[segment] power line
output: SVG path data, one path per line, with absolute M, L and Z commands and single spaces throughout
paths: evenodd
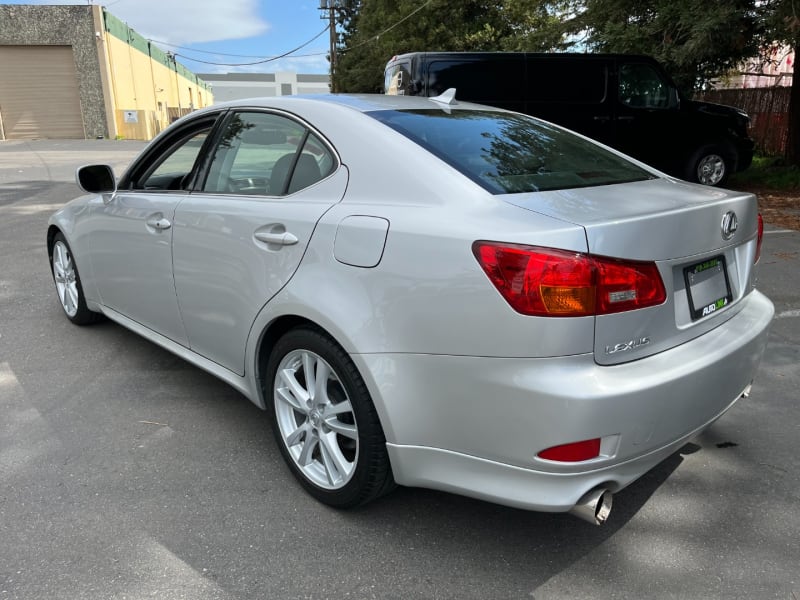
M 175 55 L 189 61 L 218 66 L 249 66 L 262 64 L 283 58 L 299 50 L 313 42 L 329 30 L 329 26 L 326 26 L 322 31 L 306 42 L 295 48 L 278 56 L 268 58 L 257 61 L 244 63 L 223 63 L 207 61 L 192 58 L 182 54 L 175 53 Z
M 389 27 L 354 46 L 348 48 L 344 48 L 336 51 L 341 54 L 344 54 L 378 40 L 382 36 L 395 28 L 431 4 L 433 0 L 427 0 L 425 3 Z M 312 54 L 298 55 L 299 57 L 327 56 L 329 52 L 321 52 Z
M 148 40 L 152 42 L 192 52 L 198 53 L 245 58 L 260 58 L 258 61 L 243 63 L 225 63 L 208 61 L 192 58 L 184 54 L 175 53 L 175 56 L 179 56 L 185 60 L 198 63 L 219 66 L 249 66 L 267 63 L 283 58 L 307 46 L 320 37 L 329 30 L 330 26 L 326 26 L 321 32 L 303 44 L 289 51 L 275 57 L 261 57 L 250 55 L 229 54 L 188 48 L 156 40 Z M 404 17 L 382 31 L 353 46 L 336 51 L 343 54 L 364 46 L 375 41 L 424 9 L 434 1 L 428 0 L 426 2 Z M 298 58 L 328 56 L 329 52 L 319 52 L 294 56 Z
M 398 26 L 431 4 L 433 0 L 427 0 L 425 3 L 392 25 L 381 32 L 373 36 L 361 43 L 346 49 L 343 49 L 339 52 L 345 53 L 377 40 L 382 36 Z
M 148 41 L 153 43 L 196 53 L 207 54 L 219 56 L 226 56 L 240 58 L 248 58 L 267 59 L 272 57 L 261 55 L 249 55 L 233 54 L 213 51 L 196 49 L 188 47 L 181 46 L 160 40 L 148 39 Z

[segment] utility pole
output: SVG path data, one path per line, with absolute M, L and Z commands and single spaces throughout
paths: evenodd
M 320 0 L 320 10 L 322 11 L 321 20 L 329 20 L 330 47 L 329 52 L 331 92 L 335 93 L 337 91 L 335 78 L 337 58 L 337 50 L 336 46 L 337 42 L 336 25 L 336 11 L 345 9 L 347 4 L 347 0 Z

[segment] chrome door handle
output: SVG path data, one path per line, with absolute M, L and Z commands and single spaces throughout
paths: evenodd
M 286 246 L 298 243 L 298 238 L 290 232 L 255 232 L 254 237 L 260 241 L 269 244 L 273 244 Z
M 171 227 L 171 223 L 168 219 L 164 218 L 156 218 L 154 217 L 147 220 L 146 223 L 148 226 L 160 231 L 168 229 Z

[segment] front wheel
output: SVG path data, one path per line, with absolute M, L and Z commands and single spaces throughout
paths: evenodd
M 66 316 L 74 324 L 83 325 L 95 322 L 102 318 L 101 314 L 91 311 L 87 308 L 77 267 L 70 248 L 62 233 L 57 233 L 54 238 L 51 259 L 51 268 L 59 301 Z
M 713 144 L 703 147 L 694 153 L 688 163 L 686 176 L 688 180 L 711 186 L 723 185 L 733 170 L 735 162 L 734 154 L 732 150 L 724 145 Z
M 331 339 L 314 328 L 302 327 L 287 332 L 275 345 L 267 367 L 267 403 L 273 414 L 273 428 L 281 453 L 295 476 L 310 494 L 323 503 L 340 508 L 354 507 L 369 502 L 394 487 L 383 431 L 365 384 L 349 356 Z

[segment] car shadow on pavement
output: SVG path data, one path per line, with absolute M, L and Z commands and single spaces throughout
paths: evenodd
M 413 560 L 420 565 L 449 565 L 448 569 L 458 571 L 460 580 L 490 570 L 491 577 L 518 582 L 520 595 L 525 596 L 552 577 L 595 550 L 627 524 L 642 508 L 650 498 L 683 462 L 683 455 L 696 452 L 700 448 L 690 442 L 614 497 L 614 508 L 605 526 L 595 526 L 566 513 L 548 513 L 530 512 L 436 491 L 412 488 L 398 488 L 394 493 L 361 509 L 344 514 L 344 520 L 357 531 L 388 527 L 382 552 L 386 554 L 408 555 L 413 548 Z M 487 583 L 474 582 L 485 589 Z M 452 573 L 443 577 L 452 581 Z

